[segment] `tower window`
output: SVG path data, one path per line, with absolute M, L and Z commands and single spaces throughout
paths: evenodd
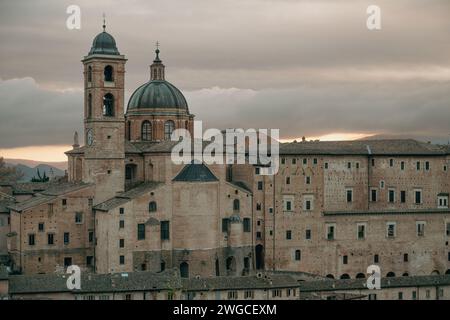
M 93 94 L 89 93 L 88 98 L 88 118 L 91 118 L 92 116 L 92 95 Z
M 114 116 L 114 97 L 110 92 L 103 97 L 103 115 L 106 116 Z
M 88 82 L 92 82 L 92 67 L 90 66 L 88 67 L 87 80 Z
M 113 67 L 109 65 L 107 65 L 104 69 L 104 81 L 111 82 L 115 81 L 114 80 L 113 75 Z
M 150 141 L 152 138 L 152 130 L 151 123 L 148 121 L 144 121 L 142 124 L 142 126 L 141 137 L 143 141 Z
M 237 199 L 236 198 L 233 202 L 233 211 L 235 212 L 239 212 L 240 208 L 240 201 Z
M 171 120 L 169 120 L 165 122 L 164 129 L 165 140 L 169 140 L 171 139 L 171 135 L 174 130 L 175 126 L 174 122 Z

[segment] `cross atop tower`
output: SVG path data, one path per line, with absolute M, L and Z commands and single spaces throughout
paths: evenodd
M 159 49 L 160 44 L 159 41 L 156 41 L 156 50 L 160 50 Z
M 106 16 L 104 12 L 103 15 L 103 24 L 102 28 L 103 26 L 103 30 L 105 33 L 106 25 Z

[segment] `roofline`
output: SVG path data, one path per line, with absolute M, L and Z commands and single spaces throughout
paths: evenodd
M 389 211 L 390 210 L 372 211 L 324 211 L 321 213 L 325 216 L 338 216 L 361 215 L 396 215 L 419 214 L 450 214 L 450 208 L 446 208 L 442 209 L 413 209 Z

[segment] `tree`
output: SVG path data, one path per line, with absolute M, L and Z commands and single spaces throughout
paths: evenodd
M 47 182 L 49 181 L 49 177 L 46 176 L 46 172 L 44 170 L 44 173 L 42 177 L 38 168 L 37 170 L 37 177 L 38 175 L 37 179 L 34 175 L 33 178 L 32 177 L 31 182 Z
M 10 182 L 16 182 L 19 180 L 23 177 L 23 173 L 15 167 L 13 166 L 7 167 L 3 157 L 0 157 L 0 181 L 1 183 Z

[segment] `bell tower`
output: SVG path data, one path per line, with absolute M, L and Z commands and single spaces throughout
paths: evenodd
M 95 37 L 90 52 L 82 60 L 84 68 L 84 116 L 85 144 L 83 174 L 83 181 L 96 184 L 95 205 L 115 196 L 119 192 L 124 191 L 124 160 L 125 156 L 124 143 L 125 138 L 124 97 L 124 77 L 126 60 L 124 55 L 120 55 L 113 37 L 105 31 L 106 27 L 104 22 L 102 32 Z

